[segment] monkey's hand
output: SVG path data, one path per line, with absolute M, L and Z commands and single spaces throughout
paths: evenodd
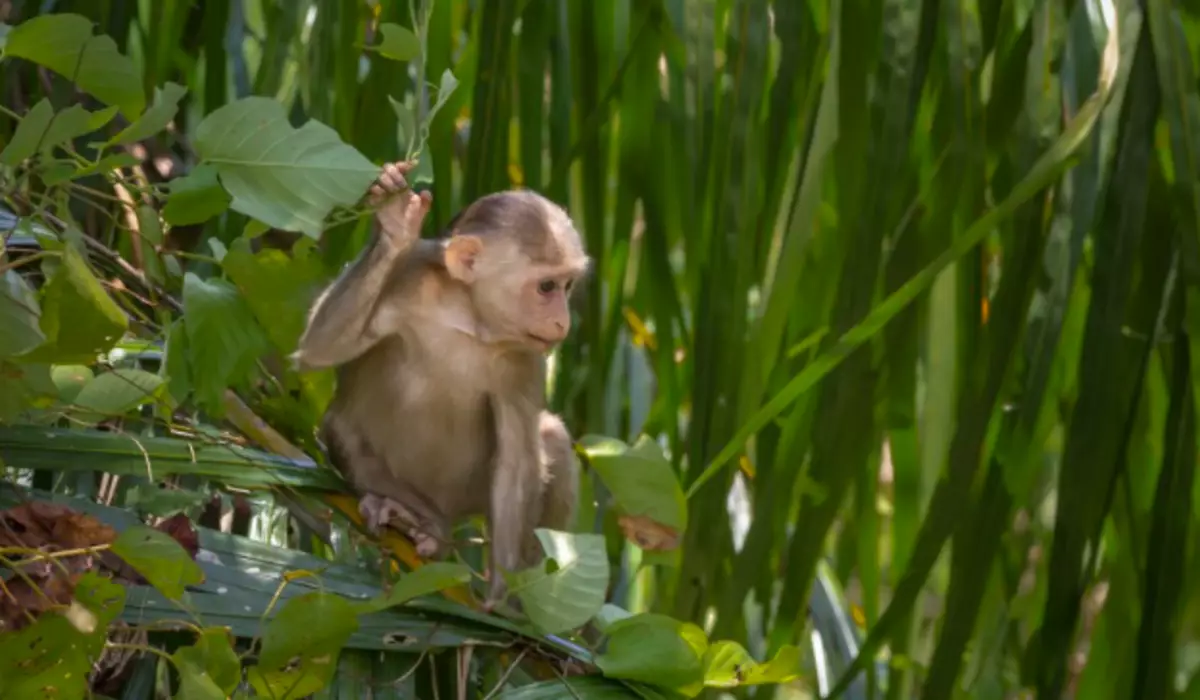
M 432 203 L 432 197 L 428 192 L 414 193 L 409 188 L 405 176 L 415 165 L 411 162 L 387 163 L 375 185 L 371 188 L 369 201 L 372 206 L 378 207 L 377 214 L 381 229 L 381 237 L 397 251 L 404 250 L 418 238 L 423 220 Z
M 426 559 L 433 558 L 439 555 L 441 546 L 436 536 L 426 531 L 427 524 L 402 504 L 392 499 L 369 492 L 361 498 L 358 509 L 371 533 L 378 533 L 382 527 L 391 524 L 411 539 L 417 554 Z

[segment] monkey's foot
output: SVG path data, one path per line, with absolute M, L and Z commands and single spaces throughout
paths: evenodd
M 359 510 L 370 532 L 377 533 L 386 525 L 392 525 L 409 537 L 412 541 L 417 553 L 424 558 L 434 557 L 441 548 L 438 539 L 424 530 L 422 520 L 402 504 L 392 499 L 369 492 L 359 502 Z

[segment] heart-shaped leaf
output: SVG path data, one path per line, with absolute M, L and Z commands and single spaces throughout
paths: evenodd
M 691 623 L 685 623 L 665 615 L 650 613 L 642 613 L 613 623 L 607 628 L 608 640 L 606 652 L 596 659 L 596 664 L 607 677 L 646 682 L 675 689 L 689 696 L 695 696 L 703 688 L 704 670 L 704 657 L 709 643 L 702 629 Z
M 536 534 L 547 556 L 544 565 L 518 572 L 513 577 L 513 587 L 531 621 L 544 633 L 558 633 L 581 626 L 591 619 L 603 605 L 610 575 L 604 536 L 597 534 L 580 534 L 538 529 Z
M 627 537 L 645 549 L 660 551 L 677 547 L 681 536 L 687 525 L 687 504 L 685 496 L 671 465 L 656 442 L 648 436 L 642 435 L 632 447 L 626 447 L 620 440 L 585 435 L 580 441 L 590 464 L 596 471 L 612 494 L 624 516 L 620 524 Z
M 315 591 L 290 599 L 272 619 L 264 632 L 258 664 L 248 670 L 249 680 L 259 696 L 285 700 L 301 698 L 319 691 L 327 685 L 335 672 L 341 648 L 359 627 L 355 605 L 338 595 L 321 591 Z

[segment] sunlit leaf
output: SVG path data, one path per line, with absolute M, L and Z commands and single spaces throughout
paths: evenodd
M 558 633 L 581 626 L 594 616 L 603 604 L 609 580 L 609 567 L 603 534 L 578 534 L 539 529 L 535 532 L 548 557 L 543 565 L 515 573 L 513 577 L 513 587 L 532 622 L 541 630 L 548 633 Z
M 145 106 L 142 77 L 132 60 L 121 54 L 112 38 L 103 34 L 93 36 L 93 22 L 79 14 L 47 14 L 35 16 L 16 26 L 9 32 L 5 52 L 7 56 L 23 58 L 47 67 L 107 104 L 118 106 L 127 118 L 134 119 L 141 114 Z
M 379 30 L 382 36 L 380 43 L 374 47 L 381 55 L 393 60 L 402 61 L 409 61 L 417 57 L 420 52 L 420 44 L 416 35 L 409 29 L 400 25 L 385 22 L 379 25 Z
M 262 638 L 262 646 L 257 665 L 249 669 L 249 680 L 259 695 L 284 700 L 304 697 L 325 687 L 334 674 L 341 649 L 358 627 L 356 609 L 349 601 L 335 594 L 317 591 L 293 598 L 284 604 L 267 626 Z
M 399 605 L 415 598 L 437 592 L 450 587 L 469 582 L 471 575 L 471 569 L 463 564 L 448 562 L 432 562 L 405 574 L 395 583 L 387 594 L 355 605 L 360 614 L 375 612 Z
M 201 584 L 205 577 L 199 566 L 176 540 L 165 533 L 145 526 L 135 526 L 124 530 L 112 545 L 112 551 L 132 567 L 163 595 L 173 600 L 178 600 L 183 596 L 186 586 Z
M 632 447 L 627 447 L 618 440 L 585 436 L 580 442 L 589 461 L 611 492 L 621 510 L 630 516 L 625 534 L 645 549 L 674 549 L 687 525 L 687 504 L 681 487 L 671 465 L 656 442 L 644 434 Z
M 297 130 L 290 125 L 285 108 L 278 101 L 253 95 L 227 105 L 208 115 L 196 129 L 195 148 L 205 161 L 216 166 L 221 182 L 233 198 L 232 208 L 281 230 L 300 231 L 315 238 L 319 235 L 325 218 L 335 205 L 352 206 L 363 196 L 381 171 L 356 150 L 340 140 L 336 132 L 313 119 Z
M 704 684 L 713 687 L 737 687 L 737 686 L 788 682 L 797 679 L 800 675 L 802 655 L 799 648 L 791 645 L 784 646 L 769 663 L 761 664 L 757 663 L 741 645 L 731 641 L 717 641 L 710 645 L 704 655 Z
M 161 377 L 143 370 L 128 368 L 120 368 L 112 371 L 102 373 L 82 386 L 74 398 L 73 402 L 75 406 L 95 415 L 91 420 L 99 420 L 105 417 L 118 416 L 142 404 L 151 403 L 157 398 L 159 389 L 163 382 Z M 80 416 L 80 420 L 87 420 L 88 416 Z

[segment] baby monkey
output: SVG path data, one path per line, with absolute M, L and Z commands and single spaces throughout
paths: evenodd
M 532 191 L 512 191 L 488 195 L 471 204 L 450 223 L 448 235 L 436 240 L 419 238 L 419 230 L 432 201 L 429 193 L 414 194 L 405 182 L 412 163 L 388 164 L 369 194 L 377 210 L 378 230 L 362 254 L 316 299 L 294 358 L 300 370 L 337 367 L 337 389 L 320 429 L 332 462 L 362 495 L 360 510 L 372 531 L 390 523 L 409 536 L 423 557 L 443 557 L 450 526 L 463 517 L 487 515 L 490 543 L 489 608 L 506 596 L 501 570 L 513 571 L 536 564 L 542 555 L 534 528 L 566 529 L 571 523 L 580 479 L 571 438 L 560 418 L 544 410 L 545 353 L 566 338 L 570 325 L 568 296 L 591 262 L 570 219 L 561 208 Z

